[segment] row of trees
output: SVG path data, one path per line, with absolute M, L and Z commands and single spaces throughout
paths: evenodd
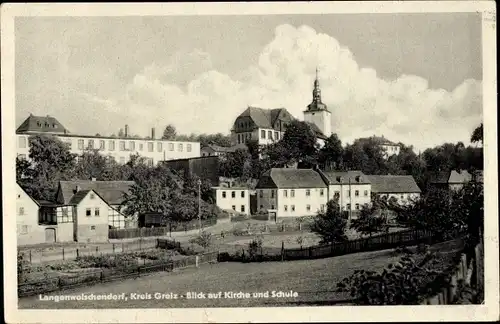
M 93 179 L 108 181 L 118 180 L 135 181 L 129 193 L 125 194 L 124 199 L 125 214 L 130 216 L 148 212 L 158 212 L 163 214 L 166 218 L 177 221 L 188 221 L 198 216 L 198 178 L 185 178 L 163 165 L 153 166 L 148 166 L 145 159 L 137 155 L 131 157 L 128 163 L 121 165 L 99 153 L 98 150 L 88 150 L 78 157 L 71 153 L 67 145 L 55 137 L 46 135 L 38 135 L 29 137 L 30 151 L 29 155 L 30 160 L 16 160 L 16 174 L 18 182 L 34 199 L 54 201 L 59 181 L 85 179 Z M 213 217 L 219 212 L 213 204 L 211 192 L 211 183 L 206 180 L 201 180 L 202 219 Z
M 247 142 L 247 149 L 241 149 L 228 155 L 221 165 L 220 174 L 224 176 L 247 179 L 248 178 L 258 178 L 263 171 L 273 167 L 282 167 L 292 165 L 298 165 L 298 167 L 309 167 L 317 165 L 325 169 L 346 170 L 360 170 L 366 174 L 375 174 L 412 175 L 422 190 L 426 188 L 429 182 L 439 171 L 483 169 L 483 151 L 481 147 L 466 146 L 461 142 L 455 144 L 449 143 L 425 150 L 422 154 L 416 154 L 412 146 L 407 146 L 400 142 L 400 153 L 386 159 L 382 148 L 378 139 L 374 137 L 356 140 L 351 144 L 344 146 L 336 134 L 329 137 L 322 148 L 319 148 L 315 134 L 305 122 L 294 121 L 287 128 L 282 140 L 276 143 L 261 148 L 254 139 Z M 474 132 L 471 138 L 472 142 L 482 142 L 482 123 Z

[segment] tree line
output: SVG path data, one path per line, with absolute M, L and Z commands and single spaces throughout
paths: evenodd
M 259 178 L 261 173 L 271 168 L 294 166 L 301 168 L 309 168 L 313 166 L 318 166 L 323 169 L 344 170 L 359 170 L 366 174 L 377 175 L 412 175 L 421 189 L 425 190 L 428 186 L 430 180 L 441 172 L 453 170 L 483 170 L 483 148 L 470 145 L 466 147 L 462 142 L 454 143 L 445 143 L 417 154 L 412 146 L 399 143 L 400 153 L 387 158 L 378 138 L 373 137 L 354 140 L 353 144 L 343 145 L 337 134 L 331 135 L 325 142 L 324 146 L 320 148 L 315 134 L 306 123 L 299 121 L 294 121 L 287 128 L 282 139 L 278 142 L 265 146 L 260 147 L 255 139 L 246 142 L 246 149 L 239 149 L 232 153 L 228 153 L 221 164 L 220 174 L 229 177 L 246 179 L 251 178 Z M 473 143 L 482 143 L 482 123 L 472 134 L 471 139 Z

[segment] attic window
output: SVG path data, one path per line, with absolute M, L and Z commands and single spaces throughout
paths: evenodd
M 95 199 L 95 194 L 92 193 L 90 196 L 90 199 Z
M 37 126 L 41 127 L 42 126 L 41 122 L 37 122 Z
M 53 128 L 57 128 L 57 125 L 55 124 L 52 125 Z
M 47 123 L 45 123 L 45 127 L 49 127 L 49 124 Z

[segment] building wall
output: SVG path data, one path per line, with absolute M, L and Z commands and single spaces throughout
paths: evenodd
M 277 209 L 278 205 L 277 189 L 261 189 L 257 188 L 256 192 L 257 196 L 257 210 L 260 211 L 266 211 L 270 209 Z
M 203 157 L 190 159 L 174 160 L 164 162 L 168 167 L 181 173 L 186 177 L 190 177 L 197 176 L 202 179 L 210 181 L 213 186 L 218 185 L 219 177 L 219 157 L 209 156 L 211 157 Z
M 234 210 L 240 213 L 246 214 L 250 214 L 250 193 L 248 189 L 232 188 L 216 188 L 215 191 L 216 204 L 219 208 L 229 210 Z M 234 193 L 234 198 L 232 197 Z
M 277 217 L 281 218 L 284 217 L 295 217 L 312 216 L 317 215 L 318 211 L 325 210 L 328 199 L 328 191 L 326 187 L 324 188 L 306 188 L 284 189 L 278 189 Z
M 304 111 L 304 121 L 309 122 L 310 122 L 316 125 L 326 137 L 328 137 L 332 134 L 331 117 L 331 113 L 327 111 L 320 111 L 310 112 L 306 111 L 305 113 Z
M 44 227 L 39 225 L 39 207 L 32 198 L 25 193 L 19 185 L 16 185 L 16 212 L 17 234 L 17 245 L 24 245 L 45 243 L 45 236 Z
M 76 240 L 79 242 L 104 242 L 108 241 L 109 205 L 93 192 L 90 192 L 76 207 Z M 99 212 L 100 215 L 96 216 L 96 208 Z M 90 216 L 87 216 L 87 210 L 90 210 Z M 90 196 L 93 194 L 95 195 L 94 199 Z
M 400 151 L 400 147 L 397 145 L 381 145 L 385 152 L 384 156 L 387 158 L 393 155 L 399 155 Z
M 127 138 L 91 137 L 89 136 L 83 137 L 64 135 L 56 135 L 60 140 L 68 144 L 70 148 L 70 152 L 81 155 L 85 149 L 90 148 L 99 149 L 102 154 L 110 157 L 119 163 L 123 164 L 129 161 L 131 155 L 139 154 L 141 156 L 150 159 L 152 164 L 157 164 L 159 161 L 197 157 L 201 157 L 200 142 L 175 141 L 143 139 Z M 29 152 L 28 137 L 30 136 L 26 134 L 16 134 L 17 140 L 17 153 L 20 158 L 28 158 Z
M 113 227 L 114 228 L 118 229 L 125 228 L 126 226 L 125 217 L 119 210 L 120 206 L 114 206 L 109 206 L 108 211 L 108 225 Z
M 330 201 L 338 194 L 339 199 L 339 203 L 343 210 L 356 210 L 365 204 L 369 204 L 371 201 L 371 184 L 361 184 L 351 183 L 349 190 L 349 184 L 337 184 L 329 186 L 328 195 Z M 350 203 L 350 209 L 348 208 Z
M 56 238 L 57 242 L 70 242 L 75 240 L 74 233 L 74 215 L 75 209 L 71 206 L 60 206 L 55 209 L 56 218 L 57 222 L 57 229 Z

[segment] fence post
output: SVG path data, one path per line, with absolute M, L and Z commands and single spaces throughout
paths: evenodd
M 113 255 L 115 252 L 115 245 L 113 242 L 112 247 Z
M 122 251 L 120 252 L 124 252 L 124 243 L 122 241 Z
M 98 246 L 96 246 L 96 256 L 98 253 Z
M 284 241 L 282 241 L 281 256 L 281 261 L 284 261 Z
M 100 276 L 100 280 L 102 283 L 103 279 L 103 272 L 101 269 Z
M 32 251 L 30 248 L 29 253 L 29 258 L 31 264 L 32 262 Z
M 199 266 L 199 257 L 197 254 L 195 258 L 196 267 L 198 268 Z
M 64 247 L 62 247 L 62 259 L 65 260 L 65 254 Z
M 76 253 L 77 259 L 79 256 L 79 250 L 80 249 L 76 248 Z

